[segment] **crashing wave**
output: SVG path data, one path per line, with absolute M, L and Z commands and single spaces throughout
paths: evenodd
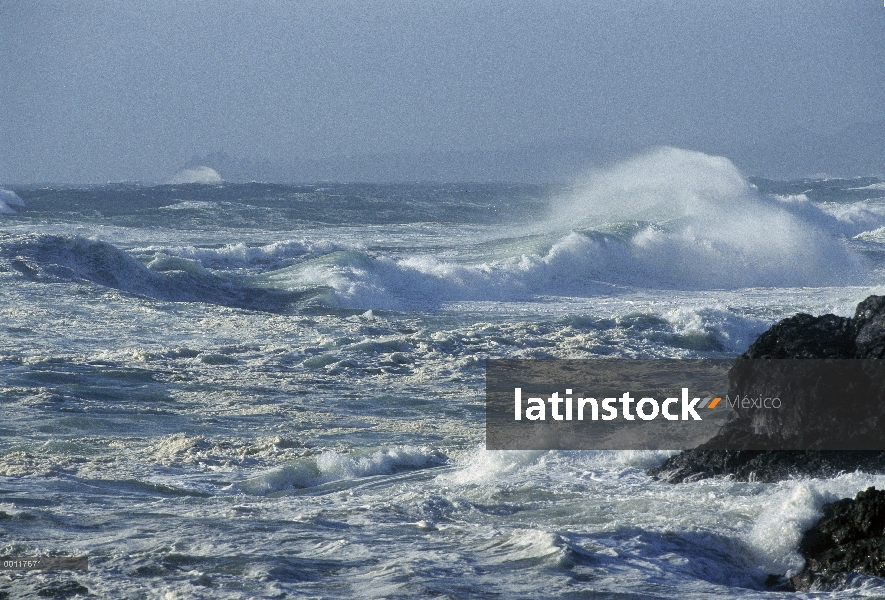
M 15 193 L 9 190 L 4 189 L 0 189 L 0 213 L 16 213 L 15 206 L 20 208 L 25 206 L 24 201 Z
M 544 295 L 589 296 L 621 286 L 637 286 L 663 289 L 736 289 L 748 287 L 793 287 L 865 283 L 869 269 L 865 259 L 851 248 L 845 236 L 870 225 L 870 215 L 848 217 L 825 212 L 816 204 L 796 198 L 782 199 L 761 194 L 728 159 L 674 148 L 662 148 L 592 174 L 586 182 L 555 202 L 549 220 L 513 231 L 513 236 L 546 240 L 539 251 L 471 264 L 446 262 L 434 256 L 416 255 L 398 260 L 353 250 L 333 253 L 265 275 L 266 284 L 282 289 L 331 288 L 330 301 L 339 307 L 412 310 L 429 308 L 449 302 L 522 300 Z

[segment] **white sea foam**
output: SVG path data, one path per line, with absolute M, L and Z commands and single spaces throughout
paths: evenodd
M 824 213 L 833 217 L 838 223 L 831 226 L 845 235 L 852 236 L 882 226 L 885 221 L 885 202 L 881 199 L 875 199 L 851 203 L 828 203 L 816 205 Z
M 885 190 L 885 182 L 877 182 L 866 186 L 854 188 L 849 188 L 855 190 Z
M 860 240 L 869 241 L 880 243 L 885 243 L 885 226 L 869 231 L 865 231 L 861 233 L 856 235 L 855 238 Z
M 219 248 L 210 248 L 190 246 L 169 247 L 157 246 L 139 247 L 131 250 L 136 254 L 159 253 L 198 261 L 206 268 L 245 268 L 313 255 L 319 255 L 333 252 L 342 249 L 344 245 L 328 240 L 311 241 L 302 239 L 300 240 L 284 240 L 257 246 L 248 245 L 242 242 L 226 244 Z
M 250 494 L 261 495 L 298 488 L 312 487 L 323 483 L 340 480 L 350 480 L 377 475 L 384 475 L 406 470 L 418 469 L 442 465 L 448 458 L 438 450 L 408 446 L 398 446 L 380 449 L 373 452 L 365 451 L 356 454 L 348 455 L 329 450 L 314 457 L 297 460 L 236 484 L 236 488 Z
M 806 202 L 811 201 L 805 193 L 801 193 L 799 194 L 789 194 L 783 195 L 777 194 L 773 194 L 772 197 L 778 200 L 785 202 Z
M 701 342 L 708 338 L 714 344 L 718 344 L 722 350 L 734 352 L 742 352 L 763 332 L 770 326 L 770 322 L 765 319 L 753 318 L 739 315 L 723 307 L 680 307 L 669 311 L 666 315 L 667 320 L 674 325 L 678 333 L 684 336 L 696 338 Z
M 483 546 L 483 550 L 492 553 L 492 562 L 499 562 L 522 561 L 536 559 L 541 559 L 553 556 L 560 556 L 569 549 L 567 542 L 558 534 L 538 529 L 517 529 L 505 535 L 497 536 Z
M 491 451 L 481 447 L 472 450 L 458 460 L 454 471 L 442 474 L 437 477 L 440 482 L 462 485 L 471 485 L 475 484 L 488 485 L 503 484 L 513 480 L 521 480 L 538 472 L 558 472 L 566 474 L 578 471 L 605 471 L 616 473 L 632 469 L 645 470 L 659 464 L 673 453 L 669 451 L 569 451 L 529 450 L 499 450 Z
M 536 466 L 549 451 L 518 451 L 514 450 L 490 451 L 480 448 L 470 453 L 460 460 L 456 471 L 440 475 L 438 479 L 445 482 L 449 482 L 462 485 L 467 484 L 485 484 L 500 483 L 504 477 L 524 471 L 527 467 Z
M 870 486 L 881 488 L 885 483 L 885 476 L 857 472 L 843 475 L 830 479 L 812 479 L 790 480 L 779 483 L 764 499 L 764 506 L 748 536 L 748 540 L 759 552 L 766 562 L 766 568 L 774 572 L 798 572 L 805 562 L 798 552 L 798 546 L 804 532 L 808 529 L 821 517 L 824 504 L 844 498 L 852 498 L 859 492 Z

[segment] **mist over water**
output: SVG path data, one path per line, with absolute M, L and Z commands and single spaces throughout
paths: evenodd
M 575 185 L 572 193 L 561 198 L 554 204 L 551 222 L 568 227 L 589 227 L 613 223 L 635 221 L 658 222 L 689 216 L 708 214 L 711 206 L 719 206 L 725 210 L 743 201 L 752 200 L 753 187 L 728 159 L 671 147 L 661 147 L 603 169 L 593 170 Z
M 562 229 L 571 228 L 585 233 L 602 231 L 611 235 L 598 240 L 596 252 L 588 252 L 587 263 L 591 269 L 601 263 L 600 276 L 619 279 L 619 273 L 606 272 L 607 265 L 617 264 L 620 271 L 632 272 L 632 282 L 691 288 L 733 288 L 755 286 L 832 285 L 864 282 L 868 266 L 861 257 L 847 246 L 839 221 L 809 203 L 786 200 L 761 194 L 728 159 L 675 148 L 660 148 L 607 169 L 593 172 L 584 183 L 554 203 L 550 224 Z
M 216 184 L 222 182 L 222 178 L 216 170 L 206 166 L 199 166 L 199 167 L 184 169 L 180 171 L 167 182 L 170 184 Z

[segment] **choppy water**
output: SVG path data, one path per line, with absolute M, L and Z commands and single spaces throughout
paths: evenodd
M 726 160 L 669 148 L 617 165 L 567 189 L 497 185 L 127 185 L 15 189 L 25 206 L 5 194 L 0 234 L 0 555 L 89 555 L 88 573 L 0 573 L 0 597 L 23 598 L 73 579 L 99 597 L 239 598 L 314 597 L 762 597 L 764 576 L 802 567 L 795 546 L 824 503 L 885 482 L 885 477 L 861 474 L 769 484 L 710 481 L 673 485 L 652 481 L 644 471 L 667 457 L 667 452 L 492 452 L 484 450 L 484 358 L 735 357 L 774 321 L 797 312 L 848 314 L 869 293 L 879 293 L 885 235 L 885 184 L 875 179 L 750 183 Z M 883 582 L 871 578 L 836 596 L 885 594 Z

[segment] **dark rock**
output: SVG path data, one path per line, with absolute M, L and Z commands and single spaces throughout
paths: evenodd
M 870 296 L 858 305 L 852 319 L 829 314 L 817 317 L 801 313 L 780 321 L 758 337 L 741 357 L 745 359 L 821 358 L 848 358 L 877 359 L 885 357 L 885 296 Z
M 840 317 L 830 314 L 816 317 L 806 314 L 799 314 L 781 321 L 759 336 L 741 357 L 751 359 L 818 358 L 853 358 L 855 353 L 854 340 L 854 327 L 851 319 Z
M 885 491 L 877 491 L 873 486 L 859 493 L 854 499 L 847 498 L 825 505 L 823 517 L 812 528 L 805 532 L 798 548 L 806 561 L 804 570 L 789 580 L 796 589 L 807 591 L 813 588 L 821 590 L 843 587 L 851 573 L 885 577 Z
M 759 377 L 777 377 L 779 372 L 791 372 L 792 381 L 801 382 L 804 390 L 815 389 L 818 396 L 803 394 L 807 402 L 776 411 L 753 408 L 734 412 L 715 438 L 698 447 L 673 456 L 660 466 L 649 471 L 651 475 L 676 483 L 717 476 L 731 476 L 740 480 L 776 481 L 795 476 L 826 477 L 857 470 L 885 473 L 885 453 L 879 450 L 885 426 L 885 393 L 877 370 L 858 362 L 856 375 L 847 382 L 829 379 L 819 371 L 820 362 L 809 363 L 807 369 L 799 363 L 774 364 L 761 375 L 759 369 L 753 369 L 747 359 L 877 359 L 885 357 L 885 297 L 871 296 L 858 305 L 854 317 L 796 315 L 781 321 L 762 334 L 735 363 L 729 375 L 729 392 L 763 390 L 767 381 Z M 869 399 L 852 410 L 859 411 L 849 419 L 844 418 L 849 408 L 828 402 L 837 386 L 854 397 Z M 852 447 L 870 450 L 838 451 L 840 440 L 851 439 Z M 814 450 L 765 450 L 771 448 L 810 448 Z
M 766 589 L 773 591 L 782 591 L 793 592 L 797 591 L 795 586 L 792 581 L 785 576 L 774 574 L 768 574 L 765 579 L 763 585 Z
M 885 358 L 885 297 L 879 296 L 871 296 L 858 305 L 854 319 L 854 324 L 856 332 L 855 343 L 855 358 L 873 358 L 878 359 Z
M 65 599 L 81 595 L 88 595 L 90 590 L 75 580 L 73 580 L 62 583 L 54 584 L 38 589 L 38 596 L 48 598 Z
M 672 483 L 679 483 L 714 477 L 731 477 L 740 481 L 776 482 L 794 477 L 810 476 L 815 477 L 832 477 L 841 473 L 858 471 L 871 472 L 885 472 L 885 452 L 873 451 L 805 451 L 707 450 L 698 448 L 683 452 L 670 458 L 660 466 L 649 470 L 649 474 Z

